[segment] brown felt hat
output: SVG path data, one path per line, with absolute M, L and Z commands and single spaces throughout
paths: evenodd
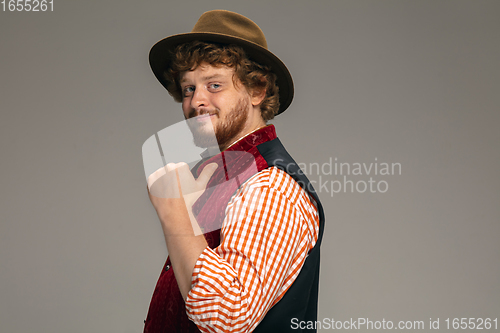
M 279 114 L 286 110 L 292 101 L 294 92 L 292 77 L 284 63 L 276 56 L 267 49 L 267 43 L 264 35 L 261 29 L 251 20 L 239 14 L 224 10 L 214 10 L 203 13 L 190 33 L 177 34 L 164 39 L 155 44 L 150 51 L 149 58 L 151 67 L 156 77 L 165 88 L 173 83 L 168 81 L 164 78 L 164 73 L 171 65 L 172 51 L 177 45 L 197 40 L 201 41 L 212 42 L 227 44 L 235 44 L 241 46 L 245 51 L 248 57 L 260 64 L 270 66 L 272 70 L 277 76 L 277 84 L 279 88 L 279 93 L 280 107 L 278 113 Z

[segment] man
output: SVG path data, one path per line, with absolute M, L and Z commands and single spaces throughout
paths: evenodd
M 323 210 L 314 189 L 278 140 L 273 126 L 265 123 L 288 108 L 293 96 L 293 81 L 285 65 L 268 50 L 265 38 L 259 27 L 246 17 L 227 11 L 217 10 L 204 13 L 190 33 L 171 36 L 157 43 L 150 51 L 150 64 L 156 76 L 174 98 L 181 103 L 185 118 L 192 120 L 194 138 L 198 145 L 203 145 L 209 128 L 213 127 L 221 153 L 202 161 L 190 171 L 185 163 L 167 165 L 166 175 L 183 183 L 176 190 L 182 194 L 180 199 L 159 198 L 150 193 L 150 199 L 158 214 L 164 233 L 169 254 L 153 295 L 144 332 L 291 332 L 292 321 L 316 320 L 319 271 L 319 253 L 324 221 Z M 202 228 L 218 226 L 217 230 L 196 236 L 190 221 L 193 216 Z M 202 194 L 194 199 L 181 198 L 185 187 Z

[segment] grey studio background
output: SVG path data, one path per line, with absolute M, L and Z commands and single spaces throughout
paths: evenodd
M 374 321 L 423 321 L 428 332 L 430 319 L 440 319 L 440 330 L 446 330 L 445 318 L 500 318 L 500 214 L 499 92 L 500 82 L 500 1 L 167 1 L 54 1 L 54 12 L 0 12 L 0 160 L 0 332 L 140 332 L 166 252 L 160 225 L 147 195 L 141 152 L 142 143 L 156 132 L 183 119 L 180 108 L 156 80 L 148 65 L 148 51 L 153 44 L 168 35 L 190 31 L 200 14 L 211 9 L 229 9 L 251 17 L 265 32 L 270 49 L 284 61 L 294 77 L 297 93 L 290 109 L 272 121 L 284 145 L 316 183 L 328 217 L 322 251 L 319 317 L 345 321 L 362 317 Z M 328 170 L 336 164 L 399 164 L 402 173 L 346 175 L 359 189 L 338 190 L 345 176 Z M 380 189 L 361 191 L 371 178 Z

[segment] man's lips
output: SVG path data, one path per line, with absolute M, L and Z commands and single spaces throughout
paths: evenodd
M 199 121 L 205 121 L 210 118 L 217 116 L 217 114 L 215 113 L 207 113 L 203 114 L 195 117 L 193 117 Z

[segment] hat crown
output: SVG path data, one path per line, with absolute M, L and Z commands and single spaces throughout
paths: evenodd
M 244 39 L 267 49 L 267 42 L 263 32 L 254 22 L 242 15 L 232 12 L 224 10 L 214 10 L 203 13 L 193 28 L 192 33 L 215 33 L 234 37 Z

